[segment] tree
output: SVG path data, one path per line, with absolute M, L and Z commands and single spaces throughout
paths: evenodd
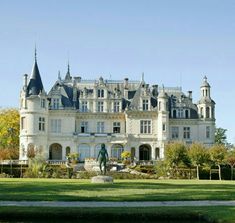
M 230 166 L 231 170 L 231 180 L 233 180 L 233 169 L 235 165 L 235 150 L 230 150 L 227 154 L 226 159 L 226 163 Z
M 217 144 L 221 144 L 225 145 L 227 142 L 227 138 L 226 133 L 227 129 L 220 128 L 216 128 L 215 133 L 215 143 Z
M 209 153 L 210 151 L 210 155 L 211 159 L 214 163 L 214 164 L 218 166 L 219 170 L 219 180 L 221 180 L 221 166 L 225 161 L 225 159 L 227 151 L 224 145 L 222 144 L 215 144 L 215 145 L 211 147 Z
M 0 151 L 5 150 L 9 152 L 5 152 L 3 153 L 8 155 L 3 159 L 17 159 L 19 155 L 19 130 L 20 126 L 19 121 L 19 113 L 17 109 L 4 109 L 0 110 Z
M 175 142 L 176 143 L 171 143 L 166 145 L 165 154 L 165 160 L 169 167 L 173 168 L 173 171 L 177 173 L 180 166 L 190 166 L 190 160 L 188 154 L 188 152 L 186 147 L 183 143 Z
M 208 159 L 209 154 L 206 148 L 201 144 L 197 143 L 193 143 L 190 147 L 189 152 L 189 157 L 193 165 L 196 166 L 197 172 L 197 178 L 199 181 L 199 167 L 203 165 Z

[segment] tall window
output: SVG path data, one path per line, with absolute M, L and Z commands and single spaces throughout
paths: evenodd
M 203 118 L 204 117 L 203 112 L 203 108 L 202 107 L 200 108 L 201 118 Z
M 210 118 L 210 108 L 208 107 L 206 107 L 206 118 Z
M 150 134 L 151 132 L 151 121 L 149 120 L 141 120 L 140 123 L 140 133 L 146 134 Z
M 98 101 L 97 106 L 97 111 L 99 112 L 103 112 L 104 108 L 104 102 L 100 101 Z
M 184 127 L 183 130 L 183 135 L 184 139 L 190 139 L 190 127 Z
M 45 101 L 45 99 L 41 99 L 41 108 L 45 108 L 46 99 Z
M 172 139 L 177 139 L 179 136 L 179 127 L 174 127 L 174 126 L 171 128 L 172 132 Z
M 39 131 L 45 131 L 45 118 L 43 117 L 39 117 Z
M 83 121 L 82 123 L 81 121 L 81 133 L 88 133 L 88 122 L 87 121 Z
M 52 101 L 52 109 L 59 109 L 60 101 L 60 99 L 58 98 L 53 98 Z
M 50 128 L 52 133 L 61 133 L 61 119 L 51 119 L 50 124 Z
M 114 104 L 114 112 L 120 112 L 120 102 L 115 101 Z
M 206 126 L 206 138 L 210 138 L 210 126 Z
M 102 89 L 98 89 L 97 94 L 99 99 L 100 98 L 104 98 L 104 90 Z
M 144 111 L 149 110 L 149 100 L 145 99 L 144 98 L 142 106 Z
M 21 127 L 22 131 L 24 129 L 26 129 L 26 117 L 21 117 Z
M 104 133 L 104 122 L 97 122 L 97 133 Z
M 114 122 L 113 125 L 113 133 L 120 133 L 120 128 L 121 130 L 120 123 L 121 122 Z
M 81 104 L 81 112 L 88 112 L 88 110 L 87 103 L 88 105 L 87 101 L 82 101 Z

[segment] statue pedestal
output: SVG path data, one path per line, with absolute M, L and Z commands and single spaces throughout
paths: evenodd
M 113 181 L 113 177 L 109 176 L 99 175 L 91 178 L 91 183 L 111 183 L 112 185 Z

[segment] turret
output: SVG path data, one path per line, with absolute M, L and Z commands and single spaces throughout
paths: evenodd
M 198 109 L 199 117 L 201 118 L 214 119 L 215 117 L 214 113 L 215 103 L 211 98 L 210 85 L 207 80 L 207 79 L 206 75 L 203 79 L 203 82 L 200 88 L 201 90 L 201 95 L 200 99 L 198 103 Z
M 35 150 L 43 152 L 47 148 L 42 148 L 45 143 L 47 139 L 46 135 L 48 130 L 48 106 L 47 95 L 43 87 L 42 81 L 37 62 L 36 53 L 35 49 L 35 58 L 31 75 L 29 81 L 26 74 L 24 77 L 23 89 L 21 93 L 20 122 L 21 127 L 20 130 L 20 160 L 28 160 L 27 153 L 28 148 L 34 148 Z
M 164 148 L 164 144 L 165 144 L 169 134 L 169 120 L 168 101 L 168 96 L 165 92 L 164 87 L 163 87 L 162 91 L 159 93 L 157 98 L 158 100 L 158 112 L 157 127 L 158 131 L 157 136 L 158 134 L 158 140 L 160 144 L 160 148 Z M 163 157 L 163 150 L 160 151 L 162 151 L 160 155 L 160 157 Z

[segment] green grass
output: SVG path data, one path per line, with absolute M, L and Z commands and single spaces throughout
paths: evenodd
M 25 221 L 30 220 L 30 222 L 37 220 L 46 220 L 49 222 L 61 220 L 65 220 L 64 222 L 74 222 L 83 222 L 83 220 L 97 220 L 93 222 L 111 222 L 115 219 L 115 222 L 131 221 L 136 222 L 153 222 L 165 220 L 169 221 L 170 220 L 177 220 L 177 222 L 181 222 L 185 220 L 184 222 L 199 222 L 199 220 L 204 220 L 208 222 L 231 223 L 235 223 L 235 207 L 173 207 L 166 207 L 137 208 L 67 208 L 54 208 L 44 207 L 40 208 L 40 215 L 37 207 L 0 207 L 0 220 L 10 220 Z
M 39 200 L 46 201 L 112 201 L 152 201 L 185 200 L 235 200 L 235 182 L 227 181 L 207 181 L 185 180 L 115 180 L 114 184 L 91 184 L 89 180 L 53 179 L 16 179 L 2 178 L 0 181 L 0 200 L 18 201 L 22 200 L 31 201 L 35 201 Z

